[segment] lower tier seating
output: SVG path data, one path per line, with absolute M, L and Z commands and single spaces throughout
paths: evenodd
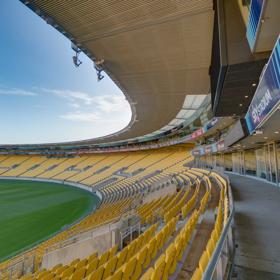
M 42 280 L 83 279 L 109 279 L 113 280 L 132 279 L 174 279 L 178 271 L 179 263 L 183 260 L 196 232 L 196 226 L 203 217 L 211 197 L 212 188 L 217 188 L 220 194 L 217 204 L 217 214 L 214 228 L 206 247 L 193 274 L 192 279 L 201 279 L 228 218 L 229 210 L 226 182 L 218 173 L 187 167 L 187 164 L 192 158 L 184 152 L 175 150 L 168 150 L 164 151 L 155 151 L 154 160 L 150 162 L 147 158 L 152 158 L 151 152 L 143 154 L 138 153 L 125 160 L 125 155 L 117 155 L 106 161 L 113 165 L 117 163 L 117 169 L 122 166 L 121 162 L 125 163 L 130 171 L 140 167 L 145 170 L 134 177 L 119 178 L 114 182 L 97 189 L 103 196 L 102 204 L 97 210 L 70 228 L 61 232 L 52 238 L 42 243 L 27 253 L 35 257 L 34 272 L 22 275 L 22 271 L 15 272 L 11 277 L 8 269 L 11 265 L 19 260 L 20 256 L 0 264 L 0 279 L 38 279 Z M 67 264 L 59 263 L 48 270 L 41 268 L 42 258 L 46 251 L 57 249 L 70 238 L 82 233 L 119 220 L 132 208 L 140 220 L 141 234 L 124 247 L 116 244 L 106 251 L 99 253 L 95 252 L 83 259 L 76 259 Z M 89 156 L 84 159 L 75 160 L 77 164 L 70 171 L 69 167 L 65 172 L 71 172 L 71 177 L 77 178 L 77 174 L 73 175 L 72 171 L 84 161 L 90 163 Z M 61 171 L 64 167 L 74 163 L 74 159 L 67 159 L 56 164 L 63 166 L 57 170 L 63 178 Z M 161 194 L 146 203 L 144 199 L 157 190 Z M 94 161 L 96 165 L 106 159 L 99 154 Z M 111 175 L 107 168 L 106 178 L 117 176 L 113 167 Z M 31 172 L 21 168 L 19 177 Z M 165 188 L 167 189 L 175 185 L 175 192 L 165 192 Z M 21 158 L 15 162 L 27 161 L 32 159 Z M 30 168 L 31 162 L 22 166 Z M 55 174 L 49 170 L 44 174 Z M 38 158 L 34 162 L 41 162 Z M 50 160 L 53 167 L 53 159 Z M 94 164 L 89 169 L 93 169 Z

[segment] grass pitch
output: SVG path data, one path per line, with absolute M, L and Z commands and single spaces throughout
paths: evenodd
M 98 198 L 91 195 L 87 192 L 77 188 L 54 183 L 29 181 L 13 180 L 0 180 L 0 260 L 3 260 L 10 256 L 15 254 L 24 249 L 32 246 L 37 242 L 45 239 L 65 226 L 71 224 L 82 216 L 90 212 L 93 207 L 98 203 Z

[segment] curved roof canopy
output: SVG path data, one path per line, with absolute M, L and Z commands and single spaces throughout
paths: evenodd
M 21 1 L 63 33 L 84 51 L 88 56 L 94 60 L 104 59 L 105 70 L 121 89 L 126 96 L 132 108 L 132 118 L 128 127 L 117 133 L 105 137 L 89 140 L 93 143 L 119 141 L 153 133 L 160 130 L 175 119 L 182 107 L 188 108 L 186 96 L 203 95 L 208 94 L 210 87 L 209 68 L 211 56 L 213 25 L 213 0 L 207 0 L 107 0 L 63 0 L 59 1 L 39 0 Z

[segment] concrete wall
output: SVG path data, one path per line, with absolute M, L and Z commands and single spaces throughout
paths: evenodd
M 153 200 L 158 198 L 166 196 L 168 194 L 172 194 L 176 192 L 176 185 L 171 183 L 170 185 L 163 187 L 165 188 L 161 188 L 158 190 L 156 190 L 152 192 L 143 199 L 143 203 L 148 203 Z
M 42 264 L 42 268 L 50 269 L 54 266 L 59 263 L 65 264 L 69 264 L 73 260 L 77 258 L 83 259 L 97 251 L 100 255 L 111 247 L 119 242 L 119 232 L 120 222 L 99 227 L 96 229 L 83 233 L 76 237 L 67 241 L 71 244 L 65 246 L 66 242 L 63 243 L 61 248 L 48 252 L 43 258 Z

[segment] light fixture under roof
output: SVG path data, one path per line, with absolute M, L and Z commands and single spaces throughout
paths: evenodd
M 238 105 L 241 107 L 244 105 L 241 103 Z
M 278 134 L 279 134 L 279 131 L 276 131 L 273 133 Z
M 246 98 L 248 98 L 248 95 L 243 96 Z
M 256 83 L 252 83 L 252 86 L 255 87 L 256 87 Z

